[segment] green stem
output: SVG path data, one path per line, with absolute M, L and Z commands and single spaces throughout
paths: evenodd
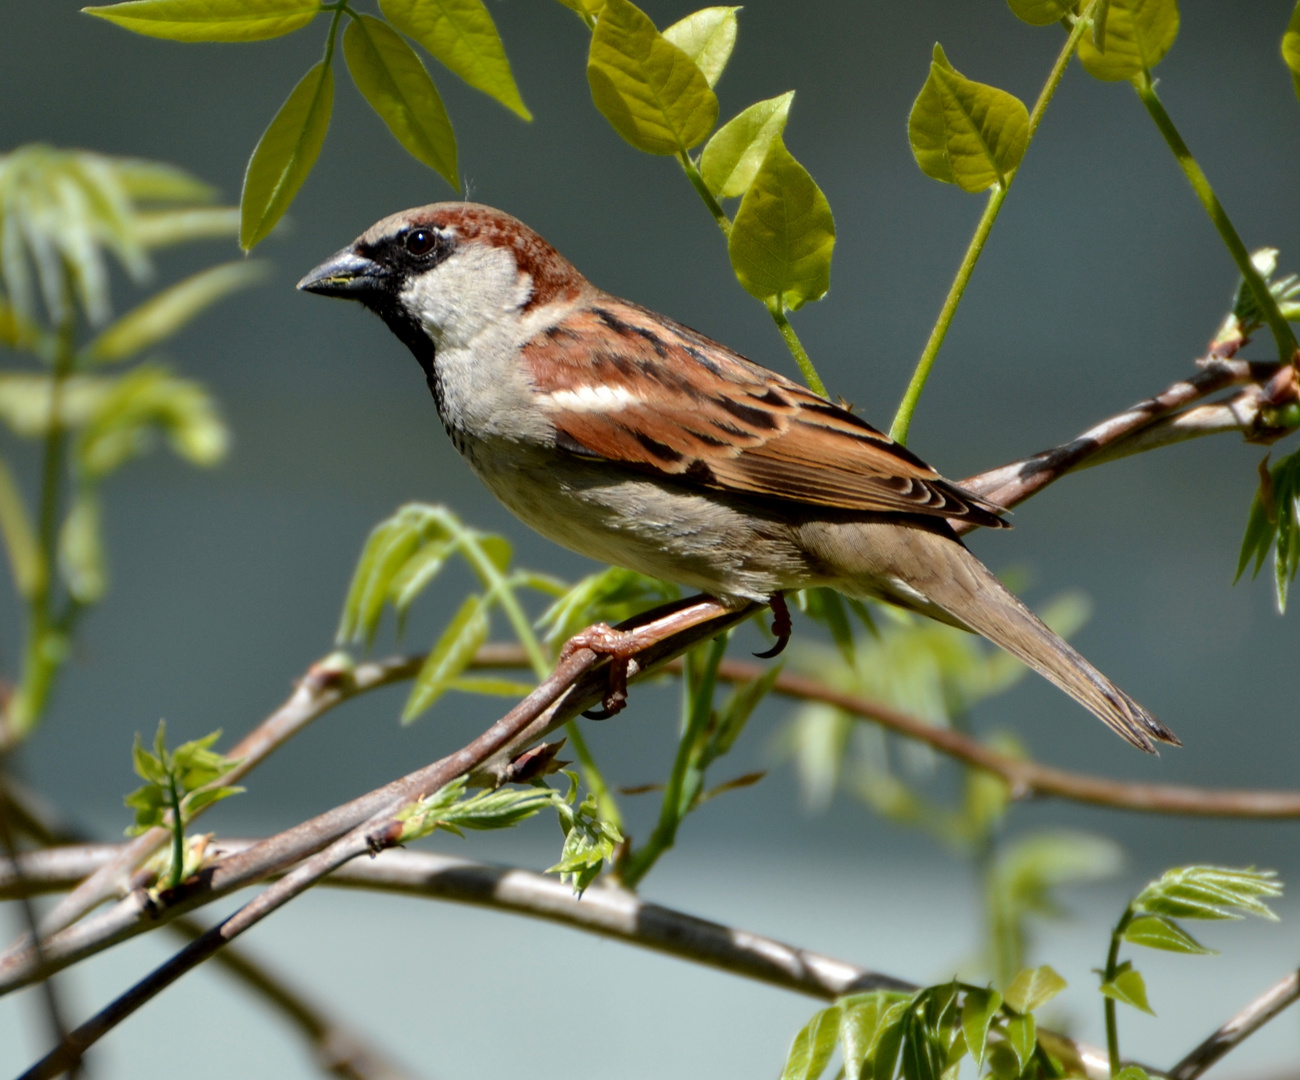
M 322 62 L 327 66 L 330 64 L 335 49 L 336 37 L 339 24 L 344 13 L 348 14 L 354 21 L 358 16 L 348 7 L 347 2 L 343 2 L 333 9 L 333 15 L 328 33 L 326 45 Z
M 788 348 L 796 361 L 807 384 L 813 392 L 823 397 L 829 396 L 826 386 L 820 378 L 809 356 L 786 317 L 783 303 L 778 298 L 767 301 L 766 306 L 784 339 Z
M 174 774 L 168 773 L 168 782 L 169 802 L 172 818 L 171 824 L 172 838 L 172 865 L 169 880 L 169 888 L 175 889 L 182 882 L 184 859 L 184 822 L 181 809 L 180 798 Z
M 1115 999 L 1108 996 L 1104 998 L 1104 1011 L 1110 1074 L 1112 1078 L 1118 1074 L 1121 1068 Z M 1109 983 L 1116 977 L 1118 968 L 1118 956 L 1122 939 L 1122 935 L 1134 916 L 1131 905 L 1125 911 L 1113 931 L 1105 969 L 1103 975 L 1103 981 Z
M 720 204 L 707 187 L 696 165 L 685 151 L 678 151 L 678 160 L 687 177 L 714 218 L 724 236 L 729 238 L 732 224 L 730 220 Z
M 1145 71 L 1133 79 L 1134 87 L 1176 159 L 1227 248 L 1243 278 L 1248 282 L 1276 341 L 1280 362 L 1286 364 L 1295 362 L 1300 348 L 1291 327 L 1282 314 L 1267 284 L 1253 264 L 1247 250 L 1218 199 L 1210 183 L 1170 118 L 1158 96 L 1149 71 Z
M 918 402 L 973 271 L 1020 166 L 1006 173 L 1005 183 L 994 187 L 971 240 L 892 423 L 890 433 L 897 442 L 905 445 Z M 1075 20 L 1068 36 L 1030 113 L 1025 152 L 1030 144 L 1099 1 L 1092 0 L 1083 14 Z
M 718 668 L 727 647 L 729 634 L 722 634 L 709 643 L 702 665 L 698 670 L 698 680 L 691 677 L 700 663 L 699 651 L 693 651 L 686 656 L 687 669 L 683 676 L 684 724 L 672 771 L 664 793 L 658 823 L 644 845 L 630 855 L 619 871 L 619 879 L 627 888 L 635 888 L 662 855 L 674 845 L 677 828 L 698 793 L 700 778 L 696 776 L 688 783 L 699 740 L 711 717 L 713 696 Z

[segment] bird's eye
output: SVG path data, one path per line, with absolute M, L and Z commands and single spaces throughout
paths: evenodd
M 436 236 L 433 231 L 426 229 L 417 229 L 408 233 L 405 239 L 405 246 L 408 253 L 417 257 L 429 254 L 436 245 Z

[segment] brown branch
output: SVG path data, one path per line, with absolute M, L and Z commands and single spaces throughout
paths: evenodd
M 1169 1080 L 1194 1080 L 1248 1037 L 1300 998 L 1300 972 L 1293 972 L 1256 999 L 1169 1070 L 1167 1074 Z
M 599 882 L 579 897 L 555 878 L 521 869 L 488 865 L 450 855 L 397 849 L 344 865 L 323 880 L 325 885 L 439 899 L 541 919 L 721 970 L 828 1002 L 849 993 L 878 989 L 915 990 L 915 984 L 847 962 L 649 902 L 630 891 Z M 113 847 L 97 851 L 94 845 L 65 850 L 66 854 L 39 852 L 24 856 L 27 881 L 52 889 L 100 861 L 112 858 Z M 1081 1061 L 1091 1078 L 1109 1076 L 1105 1052 L 1043 1031 L 1057 1057 Z M 221 840 L 220 848 L 235 848 L 253 841 Z M 0 883 L 9 869 L 0 862 Z
M 1178 381 L 1162 392 L 1094 426 L 1071 441 L 1021 460 L 961 480 L 963 486 L 1008 509 L 1022 502 L 1070 471 L 1200 436 L 1237 429 L 1257 441 L 1277 437 L 1288 431 L 1267 428 L 1260 409 L 1266 402 L 1261 388 L 1278 370 L 1278 365 L 1212 357 L 1202 362 L 1202 370 L 1188 379 Z M 1226 401 L 1191 409 L 1199 401 L 1230 386 L 1252 384 Z M 973 527 L 958 522 L 954 526 L 959 533 Z

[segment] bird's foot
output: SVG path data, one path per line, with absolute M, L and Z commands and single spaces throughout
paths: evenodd
M 580 632 L 565 643 L 560 654 L 561 663 L 579 649 L 589 649 L 598 655 L 609 658 L 609 681 L 601 710 L 586 710 L 582 715 L 592 720 L 603 720 L 614 716 L 627 705 L 628 662 L 646 643 L 634 632 L 617 630 L 604 623 L 597 623 Z
M 789 610 L 782 591 L 776 591 L 769 597 L 769 605 L 773 614 L 773 621 L 771 629 L 777 640 L 770 649 L 753 654 L 759 658 L 774 658 L 782 653 L 790 640 L 792 632 L 792 622 Z

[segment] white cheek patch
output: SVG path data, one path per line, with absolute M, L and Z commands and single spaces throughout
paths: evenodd
M 561 390 L 540 395 L 542 404 L 557 409 L 579 412 L 617 411 L 641 402 L 641 397 L 623 386 L 586 385 L 570 390 Z
M 436 267 L 412 277 L 399 297 L 402 306 L 416 316 L 437 345 L 452 348 L 467 346 L 483 331 L 496 329 L 500 324 L 500 313 L 516 309 L 526 301 L 531 289 L 528 277 L 519 273 L 513 255 L 504 249 L 470 244 L 460 247 Z

